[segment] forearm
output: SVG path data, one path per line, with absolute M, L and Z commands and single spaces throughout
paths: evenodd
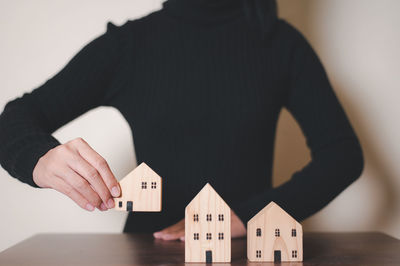
M 296 219 L 300 221 L 319 211 L 325 206 L 360 176 L 363 168 L 363 158 L 361 149 L 357 139 L 353 138 L 340 139 L 320 149 L 314 153 L 312 161 L 300 171 L 295 173 L 288 182 L 276 188 L 266 190 L 233 207 L 233 209 L 245 224 L 249 220 L 272 200 L 283 208 Z
M 32 172 L 39 158 L 52 148 L 60 144 L 41 124 L 37 113 L 26 103 L 21 102 L 21 98 L 8 103 L 0 117 L 0 164 L 11 175 L 23 182 L 36 187 L 32 179 Z
M 66 65 L 63 69 L 38 88 L 27 94 L 8 103 L 0 117 L 0 163 L 11 175 L 28 184 L 36 186 L 32 180 L 32 172 L 39 158 L 52 148 L 60 144 L 52 135 L 54 131 L 87 111 L 99 106 L 108 104 L 118 88 L 110 85 L 122 64 L 126 63 L 122 58 L 128 60 L 127 46 L 129 38 L 128 25 L 117 27 L 112 24 L 108 24 L 107 32 L 94 40 L 81 49 Z

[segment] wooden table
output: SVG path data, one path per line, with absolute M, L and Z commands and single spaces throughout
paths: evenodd
M 113 265 L 151 265 L 184 264 L 184 243 L 176 241 L 170 242 L 154 240 L 151 235 L 142 234 L 40 234 L 26 240 L 0 253 L 0 264 L 9 266 L 18 265 Z M 351 265 L 400 265 L 400 241 L 381 233 L 306 233 L 304 237 L 304 263 L 292 263 L 291 265 L 340 265 L 344 264 Z M 246 257 L 246 239 L 234 239 L 232 243 L 232 265 L 271 265 L 274 263 L 248 263 Z M 187 265 L 197 265 L 191 263 Z M 290 263 L 281 263 L 288 265 Z

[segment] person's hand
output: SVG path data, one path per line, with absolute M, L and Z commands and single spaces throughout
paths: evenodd
M 118 183 L 105 160 L 95 151 L 81 138 L 78 138 L 58 146 L 49 151 L 39 159 L 33 171 L 33 181 L 40 187 L 54 189 L 68 196 L 81 207 L 89 211 L 93 211 L 95 207 L 103 211 L 114 207 L 114 202 L 113 197 L 118 197 L 120 194 L 120 188 Z
M 184 241 L 185 235 L 185 220 L 183 219 L 177 223 L 162 230 L 154 233 L 153 236 L 157 239 L 168 240 L 166 241 L 173 240 L 179 240 Z M 244 225 L 237 215 L 232 211 L 231 212 L 231 237 L 234 238 L 238 238 L 246 235 L 246 229 Z

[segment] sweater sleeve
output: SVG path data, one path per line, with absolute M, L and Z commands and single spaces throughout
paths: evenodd
M 274 201 L 299 221 L 304 219 L 320 210 L 360 176 L 363 168 L 363 160 L 362 151 L 358 140 L 329 82 L 326 74 L 316 54 L 301 34 L 294 31 L 295 40 L 291 49 L 291 57 L 289 65 L 289 84 L 284 105 L 298 122 L 306 138 L 307 144 L 311 152 L 311 161 L 301 170 L 293 174 L 290 180 L 278 187 L 264 190 L 262 193 L 254 195 L 250 198 L 236 206 L 232 206 L 234 210 L 241 219 L 245 223 L 270 202 Z
M 4 169 L 8 171 L 10 175 L 32 186 L 37 187 L 32 178 L 32 172 L 39 158 L 52 148 L 60 144 L 52 135 L 55 130 L 87 111 L 98 106 L 107 104 L 115 93 L 111 88 L 112 82 L 125 52 L 126 41 L 123 32 L 127 26 L 116 27 L 109 22 L 106 33 L 97 38 L 85 46 L 78 54 L 74 56 L 62 70 L 42 85 L 31 92 L 6 104 L 4 110 L 0 116 L 0 163 Z

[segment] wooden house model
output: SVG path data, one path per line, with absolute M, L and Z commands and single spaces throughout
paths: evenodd
M 185 262 L 209 263 L 216 262 L 230 262 L 231 258 L 231 211 L 229 207 L 225 202 L 212 187 L 208 182 L 187 206 L 185 210 Z
M 121 190 L 121 196 L 117 198 L 114 198 L 116 210 L 125 211 L 152 212 L 157 212 L 161 211 L 162 193 L 162 178 L 147 165 L 143 162 L 119 182 Z
M 271 202 L 251 219 L 248 223 L 247 228 L 247 256 L 249 261 L 278 262 L 283 261 L 294 262 L 303 260 L 303 248 L 302 239 L 303 235 L 301 223 L 299 223 L 280 207 L 276 203 Z

